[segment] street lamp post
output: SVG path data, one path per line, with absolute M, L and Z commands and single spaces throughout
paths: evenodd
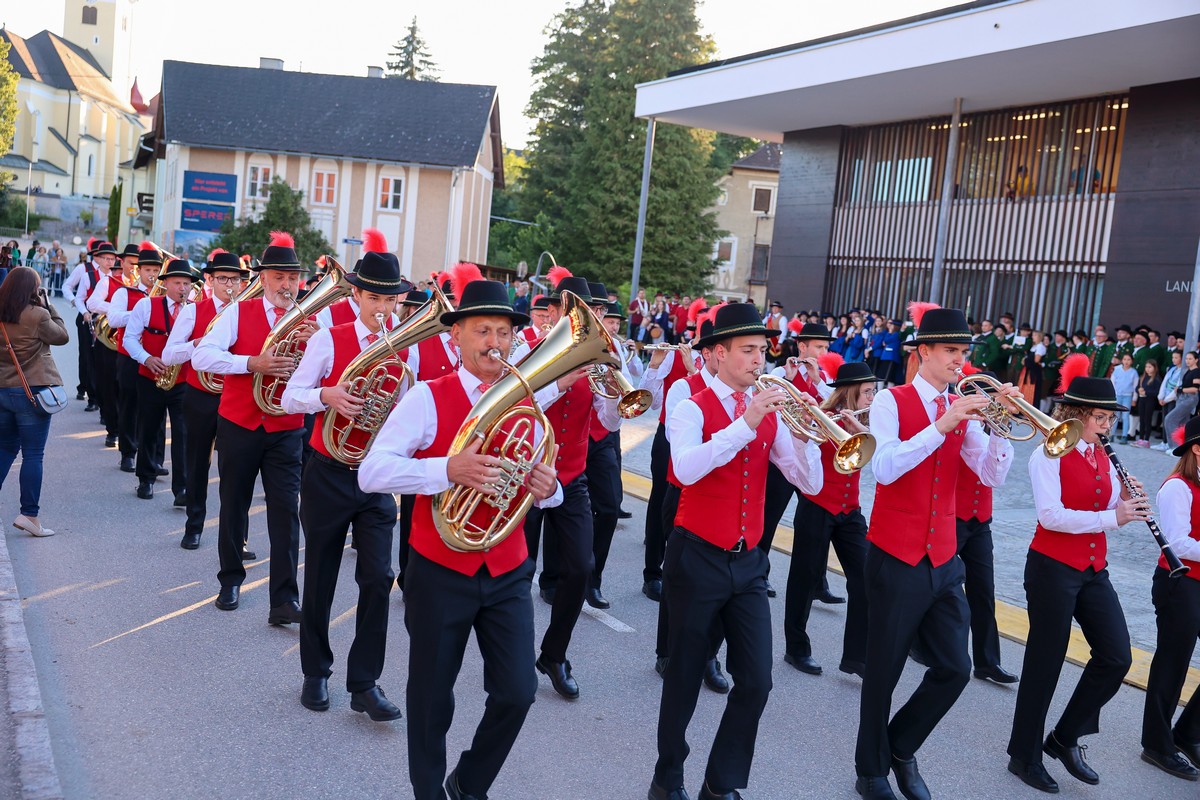
M 29 161 L 28 165 L 26 197 L 25 230 L 25 238 L 29 238 L 29 227 L 30 207 L 31 197 L 32 169 L 33 161 Z

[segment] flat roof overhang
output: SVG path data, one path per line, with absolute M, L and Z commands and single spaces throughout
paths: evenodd
M 779 142 L 784 132 L 838 125 L 855 126 L 950 115 L 955 97 L 962 97 L 965 112 L 1044 103 L 1124 91 L 1131 87 L 1200 77 L 1200 4 L 1192 0 L 1013 0 L 981 6 L 974 4 L 886 26 L 686 70 L 637 87 L 637 117 Z

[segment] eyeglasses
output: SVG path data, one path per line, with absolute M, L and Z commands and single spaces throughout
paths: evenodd
M 213 282 L 223 284 L 234 284 L 242 280 L 237 276 L 213 276 L 212 278 Z
M 1117 417 L 1115 414 L 1098 414 L 1094 413 L 1089 415 L 1094 422 L 1099 425 L 1110 425 L 1114 423 Z

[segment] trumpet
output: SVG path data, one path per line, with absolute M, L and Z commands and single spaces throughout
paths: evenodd
M 635 389 L 624 374 L 621 369 L 603 364 L 590 366 L 588 377 L 589 385 L 594 394 L 606 399 L 618 399 L 618 412 L 623 419 L 631 419 L 639 416 L 651 407 L 653 397 L 648 389 Z
M 1014 441 L 1027 441 L 1040 433 L 1045 439 L 1043 445 L 1046 455 L 1053 459 L 1061 458 L 1074 448 L 1083 432 L 1083 424 L 1075 419 L 1059 422 L 1036 408 L 1022 398 L 1008 397 L 1009 401 L 1018 411 L 1010 412 L 1000 401 L 990 398 L 988 391 L 996 392 L 1003 386 L 999 381 L 981 373 L 966 375 L 960 368 L 957 372 L 960 377 L 955 392 L 962 397 L 981 395 L 989 398 L 989 404 L 979 411 L 982 423 L 995 435 Z M 1019 427 L 1030 428 L 1027 434 L 1016 432 Z
M 863 468 L 871 459 L 876 447 L 875 437 L 868 432 L 852 434 L 842 429 L 832 417 L 818 407 L 807 402 L 804 395 L 791 382 L 765 373 L 755 380 L 756 391 L 766 391 L 773 388 L 783 389 L 787 396 L 783 408 L 778 412 L 780 419 L 793 435 L 818 443 L 829 442 L 834 449 L 833 465 L 840 474 L 851 474 Z
M 256 279 L 250 283 L 247 287 L 235 296 L 208 324 L 204 332 L 205 335 L 211 331 L 220 315 L 233 308 L 240 302 L 257 298 L 263 294 L 264 286 L 260 280 Z M 197 380 L 206 391 L 215 394 L 221 394 L 223 390 L 224 374 L 201 371 L 197 371 Z

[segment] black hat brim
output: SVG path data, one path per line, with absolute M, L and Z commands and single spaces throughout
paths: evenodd
M 269 270 L 275 270 L 289 272 L 308 272 L 307 267 L 298 263 L 276 264 L 266 264 L 258 262 L 251 268 L 253 272 L 257 273 Z
M 1198 435 L 1186 440 L 1172 451 L 1172 454 L 1176 457 L 1181 457 L 1187 453 L 1193 444 L 1200 444 L 1200 435 Z
M 1103 400 L 1096 398 L 1087 398 L 1072 396 L 1067 394 L 1052 398 L 1054 402 L 1061 405 L 1084 407 L 1089 407 L 1118 412 L 1126 412 L 1130 410 L 1129 408 L 1119 404 L 1114 400 Z
M 694 349 L 710 347 L 723 340 L 735 337 L 761 335 L 771 338 L 779 336 L 780 331 L 759 325 L 757 326 L 739 326 L 729 329 L 715 330 L 709 336 L 696 339 L 690 346 Z
M 366 278 L 354 272 L 345 275 L 345 281 L 362 290 L 383 295 L 397 295 L 406 294 L 414 288 L 413 284 L 405 280 L 389 281 L 378 281 Z
M 927 336 L 918 336 L 913 339 L 903 342 L 903 346 L 908 347 L 915 347 L 922 344 L 959 344 L 968 345 L 972 344 L 971 333 L 955 333 L 943 335 L 931 334 Z
M 530 316 L 515 311 L 511 308 L 499 305 L 493 306 L 482 305 L 443 313 L 438 320 L 444 325 L 452 325 L 463 319 L 474 316 L 507 316 L 514 325 L 523 325 L 530 322 Z

